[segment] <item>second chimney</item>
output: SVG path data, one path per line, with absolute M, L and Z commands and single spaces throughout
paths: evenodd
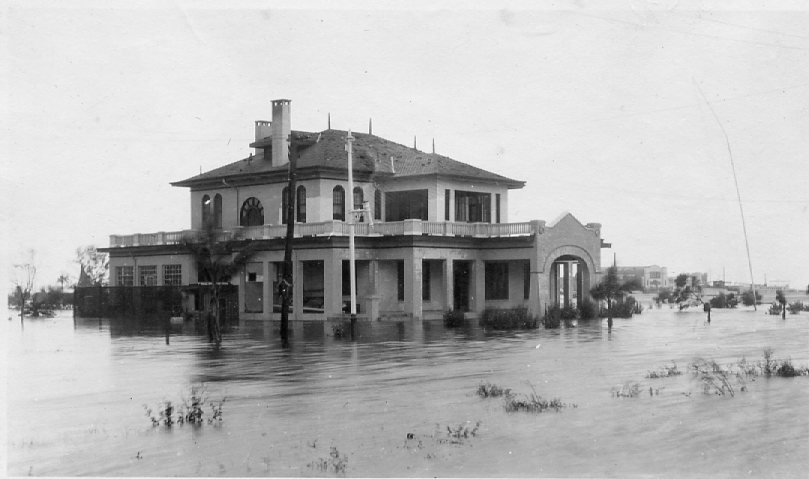
M 285 99 L 272 100 L 272 118 L 271 127 L 272 149 L 272 166 L 280 166 L 288 163 L 289 136 L 291 132 L 290 105 L 291 100 Z
M 257 143 L 261 141 L 266 138 L 271 136 L 271 122 L 264 120 L 256 120 L 255 123 L 255 142 Z M 260 148 L 256 147 L 258 148 L 254 148 L 254 156 L 259 159 L 263 158 L 264 154 L 265 148 Z

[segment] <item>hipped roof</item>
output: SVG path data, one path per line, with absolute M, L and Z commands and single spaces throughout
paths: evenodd
M 370 134 L 351 132 L 355 139 L 353 146 L 353 169 L 356 173 L 365 174 L 379 181 L 386 181 L 396 178 L 427 176 L 437 176 L 472 181 L 501 184 L 511 189 L 523 187 L 525 183 L 434 153 L 428 153 Z M 345 150 L 346 131 L 329 129 L 318 133 L 293 131 L 292 135 L 303 144 L 299 148 L 300 155 L 297 164 L 298 172 L 313 170 L 347 176 L 347 154 Z M 256 176 L 284 178 L 289 165 L 271 166 L 271 139 L 266 138 L 252 143 L 251 147 L 266 148 L 264 158 L 249 157 L 184 180 L 170 183 L 174 186 L 196 187 L 229 180 L 249 179 Z

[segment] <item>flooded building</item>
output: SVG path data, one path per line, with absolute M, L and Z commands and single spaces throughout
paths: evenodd
M 272 101 L 272 121 L 255 121 L 254 151 L 249 157 L 171 184 L 189 189 L 191 206 L 190 230 L 111 236 L 108 249 L 112 287 L 179 286 L 185 291 L 187 310 L 204 308 L 206 290 L 193 256 L 182 246 L 182 238 L 211 222 L 216 229 L 253 244 L 258 253 L 229 281 L 237 287 L 239 319 L 279 319 L 281 301 L 276 289 L 282 274 L 288 201 L 294 203 L 292 319 L 323 319 L 343 313 L 349 300 L 349 221 L 354 219 L 358 316 L 373 319 L 390 317 L 439 318 L 449 309 L 476 314 L 487 308 L 525 307 L 540 315 L 549 304 L 578 304 L 600 276 L 600 223 L 581 223 L 569 213 L 550 223 L 540 220 L 512 223 L 508 219 L 509 190 L 523 188 L 525 183 L 437 154 L 398 144 L 372 134 L 353 133 L 353 190 L 349 191 L 346 140 L 349 132 L 331 129 L 318 132 L 291 130 L 290 100 Z M 288 190 L 290 137 L 297 157 L 295 192 Z

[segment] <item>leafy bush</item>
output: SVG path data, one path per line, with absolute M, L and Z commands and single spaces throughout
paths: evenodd
M 577 319 L 578 315 L 577 309 L 573 307 L 568 305 L 561 309 L 560 313 L 561 319 L 566 320 L 570 320 Z
M 797 314 L 801 311 L 805 309 L 804 305 L 801 301 L 797 301 L 793 303 L 790 303 L 788 307 L 788 311 L 792 314 Z
M 479 322 L 480 326 L 497 330 L 520 329 L 533 329 L 538 327 L 538 322 L 537 318 L 529 313 L 527 308 L 523 307 L 515 307 L 517 308 L 505 309 L 489 308 L 485 310 Z
M 595 303 L 589 299 L 585 299 L 580 303 L 579 308 L 579 315 L 580 319 L 591 319 L 597 317 L 597 307 Z
M 782 312 L 782 308 L 780 304 L 776 302 L 773 302 L 770 306 L 768 310 L 768 314 L 773 315 L 781 315 Z
M 445 327 L 450 328 L 463 326 L 464 322 L 464 313 L 461 311 L 449 310 L 444 313 L 443 319 Z
M 557 304 L 548 309 L 545 316 L 543 317 L 542 322 L 546 329 L 554 329 L 560 327 L 561 319 L 561 309 Z
M 721 292 L 717 297 L 711 298 L 710 303 L 711 307 L 720 309 L 729 308 L 735 308 L 738 304 L 738 300 L 733 293 L 726 294 Z
M 578 407 L 574 404 L 563 404 L 559 398 L 554 398 L 550 400 L 545 399 L 538 395 L 533 385 L 529 383 L 533 393 L 526 395 L 519 395 L 507 394 L 505 397 L 504 407 L 506 412 L 518 412 L 541 413 L 552 409 L 556 412 L 567 406 Z
M 760 293 L 758 292 L 755 293 L 755 300 L 754 302 L 753 295 L 753 291 L 749 289 L 742 294 L 742 304 L 746 306 L 753 306 L 755 302 L 755 304 L 760 304 L 762 297 Z
M 496 397 L 506 396 L 510 395 L 511 391 L 510 389 L 506 388 L 505 389 L 491 383 L 481 383 L 478 387 L 477 394 L 483 398 Z

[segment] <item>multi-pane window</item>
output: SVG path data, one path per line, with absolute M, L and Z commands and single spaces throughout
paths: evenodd
M 455 203 L 456 207 L 455 216 L 455 221 L 462 222 L 484 222 L 489 223 L 491 220 L 490 208 L 491 194 L 463 191 L 455 191 Z
M 147 265 L 143 266 L 138 266 L 139 286 L 157 286 L 158 283 L 157 268 L 155 265 Z
M 290 203 L 289 191 L 289 187 L 284 187 L 282 191 L 282 197 L 281 216 L 282 224 L 288 224 L 288 217 L 289 213 L 288 211 Z
M 163 273 L 163 285 L 170 285 L 174 286 L 182 284 L 182 265 L 178 264 L 169 264 L 167 265 L 163 265 L 162 269 Z
M 296 194 L 296 221 L 300 223 L 306 223 L 306 191 L 305 187 L 301 185 L 297 187 Z
M 333 219 L 336 220 L 345 221 L 345 192 L 342 186 L 334 186 L 333 193 Z
M 387 192 L 385 195 L 385 221 L 400 221 L 408 219 L 420 219 L 424 221 L 428 221 L 428 190 L 418 190 Z
M 116 266 L 116 284 L 119 286 L 134 286 L 134 266 Z
M 206 227 L 211 221 L 211 215 L 212 209 L 211 198 L 207 194 L 202 197 L 201 202 L 202 224 Z
M 222 228 L 222 197 L 219 193 L 214 196 L 213 209 L 213 222 L 215 228 Z
M 376 189 L 374 193 L 374 220 L 382 220 L 382 194 L 380 190 Z
M 508 262 L 485 262 L 485 300 L 508 300 L 508 295 L 509 283 L 508 266 Z
M 258 199 L 254 197 L 249 197 L 242 205 L 240 217 L 240 226 L 259 226 L 264 224 L 264 216 L 263 207 Z

